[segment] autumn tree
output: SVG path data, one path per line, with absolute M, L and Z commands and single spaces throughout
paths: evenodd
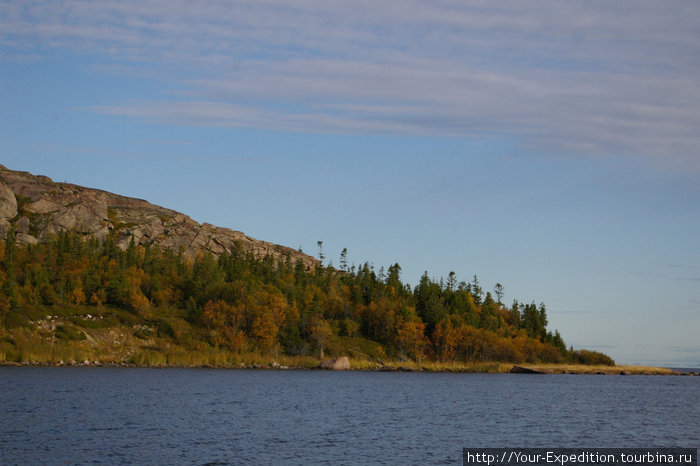
M 346 248 L 341 252 L 340 271 L 330 266 L 310 269 L 300 260 L 295 262 L 289 257 L 257 256 L 245 252 L 240 244 L 216 258 L 210 253 L 200 254 L 192 261 L 184 252 L 139 245 L 133 239 L 123 251 L 116 245 L 114 233 L 103 242 L 94 239 L 88 240 L 74 232 L 62 232 L 51 239 L 35 245 L 16 245 L 12 229 L 4 242 L 0 242 L 0 312 L 3 321 L 24 322 L 22 315 L 51 312 L 51 307 L 70 303 L 75 306 L 105 306 L 104 315 L 118 315 L 124 326 L 139 322 L 158 327 L 158 332 L 187 342 L 201 351 L 208 345 L 234 351 L 253 350 L 263 353 L 281 349 L 290 354 L 324 353 L 332 343 L 349 344 L 349 338 L 366 338 L 381 344 L 388 353 L 416 359 L 431 357 L 442 361 L 467 360 L 557 361 L 573 356 L 573 350 L 567 350 L 558 331 L 548 332 L 546 310 L 543 304 L 522 305 L 516 300 L 509 310 L 502 305 L 503 288 L 498 282 L 491 293 L 485 293 L 475 275 L 471 283 L 458 282 L 454 272 L 437 282 L 424 273 L 415 289 L 401 282 L 399 264 L 380 269 L 379 275 L 370 263 L 348 269 Z M 579 353 L 580 360 L 596 359 L 587 353 Z M 319 256 L 324 260 L 322 244 L 319 240 Z M 119 310 L 131 310 L 130 316 Z
M 245 336 L 242 329 L 243 317 L 238 308 L 222 300 L 214 301 L 210 300 L 204 306 L 201 317 L 204 324 L 213 334 L 212 334 L 217 343 L 226 346 L 235 351 L 239 351 L 243 348 L 245 341 Z
M 455 331 L 447 320 L 443 320 L 436 325 L 431 338 L 436 359 L 443 361 L 450 361 L 455 359 L 456 355 L 456 350 L 458 343 L 458 332 Z
M 400 353 L 419 362 L 423 359 L 428 345 L 428 341 L 425 335 L 425 324 L 419 321 L 404 321 L 397 326 L 396 333 L 396 344 Z
M 71 295 L 71 301 L 75 304 L 80 305 L 85 304 L 87 299 L 83 290 L 82 283 L 79 279 L 73 288 Z
M 320 357 L 324 358 L 324 350 L 328 345 L 333 334 L 331 327 L 326 320 L 319 316 L 318 316 L 313 319 L 310 328 L 310 336 L 315 346 L 320 352 Z

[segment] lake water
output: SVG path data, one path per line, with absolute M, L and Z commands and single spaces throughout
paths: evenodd
M 24 368 L 0 367 L 0 464 L 384 464 L 461 464 L 462 448 L 502 447 L 700 447 L 700 377 L 571 375 L 466 374 L 224 370 L 202 369 L 69 368 Z

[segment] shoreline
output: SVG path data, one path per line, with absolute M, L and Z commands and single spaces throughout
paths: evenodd
M 354 360 L 349 371 L 378 372 L 415 372 L 438 373 L 513 373 L 525 375 L 650 375 L 677 376 L 700 376 L 700 372 L 681 372 L 662 367 L 621 365 L 611 366 L 591 366 L 568 364 L 519 364 L 495 362 L 491 363 L 442 363 L 432 363 L 424 365 L 408 362 L 394 362 L 385 364 Z M 273 361 L 268 364 L 247 363 L 229 364 L 195 364 L 191 365 L 177 364 L 137 364 L 124 362 L 72 361 L 47 362 L 29 361 L 20 362 L 12 361 L 0 361 L 0 367 L 76 367 L 109 368 L 202 369 L 257 370 L 326 370 L 315 366 L 305 365 L 286 365 Z

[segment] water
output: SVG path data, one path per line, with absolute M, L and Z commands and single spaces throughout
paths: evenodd
M 0 367 L 0 464 L 208 464 L 461 464 L 462 447 L 698 447 L 700 443 L 700 377 L 567 375 L 462 374 L 176 369 L 65 368 L 22 368 Z

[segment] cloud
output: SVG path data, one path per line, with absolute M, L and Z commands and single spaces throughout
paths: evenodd
M 616 155 L 639 156 L 700 169 L 695 150 L 700 144 L 700 46 L 697 40 L 700 4 L 685 2 L 659 2 L 565 4 L 553 1 L 534 4 L 448 1 L 320 2 L 243 1 L 234 3 L 176 1 L 104 2 L 69 1 L 5 3 L 0 6 L 0 39 L 5 57 L 61 53 L 95 57 L 103 72 L 129 72 L 175 83 L 180 91 L 173 96 L 117 102 L 91 110 L 164 124 L 250 127 L 315 132 L 415 134 L 476 137 L 496 134 L 517 138 L 525 150 L 556 154 Z

